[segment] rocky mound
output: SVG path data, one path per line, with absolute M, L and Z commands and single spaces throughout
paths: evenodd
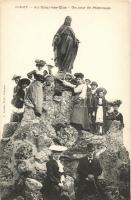
M 12 123 L 5 125 L 3 133 L 3 137 L 0 143 L 0 178 L 1 200 L 14 200 L 18 199 L 33 200 L 43 200 L 44 198 L 42 195 L 41 190 L 43 186 L 46 173 L 46 163 L 49 158 L 50 152 L 48 148 L 56 138 L 62 145 L 66 145 L 68 149 L 61 158 L 64 163 L 67 176 L 67 184 L 69 195 L 72 200 L 74 199 L 74 180 L 76 176 L 76 169 L 78 164 L 79 158 L 83 157 L 86 153 L 86 149 L 87 143 L 93 142 L 96 148 L 96 156 L 99 157 L 103 170 L 103 175 L 107 184 L 111 188 L 109 192 L 112 192 L 114 188 L 118 188 L 120 192 L 126 196 L 126 199 L 128 199 L 127 193 L 128 187 L 124 188 L 122 184 L 126 181 L 121 178 L 123 173 L 125 173 L 124 177 L 129 175 L 129 156 L 123 144 L 123 133 L 118 128 L 118 123 L 114 122 L 108 133 L 105 135 L 95 135 L 84 130 L 81 136 L 70 124 L 70 115 L 72 108 L 72 93 L 69 91 L 64 91 L 61 96 L 55 96 L 52 88 L 46 86 L 45 96 L 43 102 L 43 113 L 41 118 L 36 117 L 32 108 L 26 107 L 25 110 L 24 116 L 20 124 Z

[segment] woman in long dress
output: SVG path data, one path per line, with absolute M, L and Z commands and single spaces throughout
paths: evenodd
M 61 153 L 68 149 L 64 146 L 56 145 L 51 145 L 49 149 L 50 149 L 52 153 L 49 160 L 46 164 L 47 171 L 45 181 L 43 185 L 43 189 L 44 197 L 46 197 L 46 200 L 62 200 L 62 192 L 65 181 L 65 176 L 64 167 L 60 160 Z M 68 197 L 67 199 L 69 199 Z
M 81 73 L 77 73 L 76 77 L 77 85 L 74 85 L 68 82 L 64 81 L 63 80 L 63 84 L 72 88 L 73 88 L 74 92 L 73 111 L 71 117 L 71 124 L 76 128 L 80 130 L 90 130 L 89 120 L 87 104 L 86 99 L 87 101 L 87 87 L 85 83 L 83 81 L 84 75 Z
M 45 77 L 49 74 L 48 69 L 45 65 L 46 64 L 45 61 L 41 60 L 35 60 L 37 69 L 32 71 L 27 74 L 28 78 L 32 79 L 32 78 L 34 79 L 30 85 L 27 92 L 26 96 L 26 100 L 25 101 L 26 105 L 32 107 L 34 109 L 35 115 L 40 117 L 42 113 L 43 105 L 42 107 L 43 103 L 43 82 L 45 81 Z

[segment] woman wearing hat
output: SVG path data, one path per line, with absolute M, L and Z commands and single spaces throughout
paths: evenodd
M 37 69 L 33 71 L 28 73 L 27 75 L 30 79 L 34 78 L 34 79 L 30 85 L 27 92 L 26 99 L 26 105 L 31 107 L 33 108 L 36 115 L 40 117 L 42 113 L 43 96 L 43 82 L 45 81 L 45 77 L 48 75 L 48 71 L 47 67 L 44 67 L 46 63 L 44 62 L 46 61 L 40 60 L 35 60 L 36 66 Z
M 60 200 L 63 186 L 63 184 L 65 180 L 64 170 L 64 166 L 62 164 L 60 160 L 60 156 L 63 151 L 67 150 L 68 149 L 64 146 L 56 145 L 52 145 L 49 149 L 51 150 L 52 154 L 50 157 L 50 160 L 46 163 L 47 173 L 45 181 L 43 188 L 44 190 L 44 194 L 46 195 L 46 199 L 49 200 Z
M 106 133 L 110 128 L 112 123 L 112 122 L 114 119 L 114 114 L 113 110 L 114 112 L 113 106 L 113 102 L 109 101 L 107 103 L 107 109 L 105 118 L 105 122 L 104 127 Z
M 74 85 L 65 81 L 63 81 L 63 84 L 72 88 L 73 88 L 74 92 L 74 99 L 73 112 L 71 118 L 71 124 L 76 128 L 79 130 L 90 130 L 89 122 L 88 111 L 86 103 L 87 93 L 87 87 L 85 83 L 83 81 L 84 75 L 81 73 L 77 73 L 76 75 L 75 73 L 77 85 Z
M 26 93 L 27 87 L 30 83 L 30 80 L 26 78 L 22 78 L 24 79 L 19 80 L 18 84 L 19 88 L 16 93 L 14 97 L 13 98 L 12 102 L 13 108 L 13 113 L 11 117 L 11 121 L 14 122 L 20 122 L 23 116 L 24 108 L 24 102 Z
M 98 95 L 94 98 L 93 107 L 94 112 L 96 127 L 96 132 L 102 134 L 104 133 L 104 126 L 105 118 L 107 107 L 107 99 L 106 101 L 105 96 L 107 92 L 105 88 L 97 88 L 96 92 L 97 94 Z
M 15 74 L 12 79 L 14 81 L 15 81 L 16 86 L 14 87 L 13 92 L 13 98 L 15 96 L 19 88 L 19 85 L 18 84 L 20 80 L 21 76 Z
M 121 100 L 116 100 L 113 102 L 114 114 L 114 120 L 121 122 L 120 123 L 120 128 L 119 126 L 120 129 L 124 128 L 123 116 L 122 113 L 119 112 L 119 108 L 122 103 Z

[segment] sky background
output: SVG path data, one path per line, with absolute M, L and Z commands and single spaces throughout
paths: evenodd
M 78 52 L 74 65 L 73 73 L 78 72 L 84 73 L 85 77 L 98 82 L 99 86 L 105 87 L 108 92 L 106 98 L 109 99 L 121 99 L 123 103 L 120 109 L 124 116 L 125 125 L 124 132 L 124 142 L 128 149 L 130 145 L 128 143 L 130 136 L 129 134 L 130 130 L 130 118 L 129 105 L 130 101 L 129 97 L 130 91 L 130 30 L 130 16 L 129 4 L 127 0 L 107 1 L 89 1 L 88 4 L 84 1 L 80 3 L 71 1 L 64 1 L 63 6 L 67 6 L 67 9 L 39 9 L 41 5 L 46 6 L 50 6 L 48 0 L 44 0 L 44 5 L 42 1 L 27 1 L 22 1 L 18 3 L 17 1 L 5 1 L 2 6 L 1 13 L 1 50 L 2 48 L 1 57 L 1 89 L 2 93 L 1 97 L 2 105 L 1 107 L 2 121 L 1 127 L 10 120 L 11 108 L 10 102 L 12 97 L 13 85 L 12 77 L 15 73 L 25 77 L 27 73 L 35 68 L 34 59 L 43 59 L 48 63 L 52 63 L 53 54 L 52 41 L 54 35 L 58 29 L 64 22 L 64 18 L 68 15 L 72 17 L 72 27 L 77 37 L 80 41 Z M 79 5 L 89 7 L 85 9 L 80 8 L 78 9 L 73 9 L 72 5 L 77 7 Z M 62 3 L 54 0 L 51 5 L 56 6 L 62 5 Z M 18 8 L 20 5 L 29 7 L 27 8 Z M 104 9 L 96 9 L 95 7 L 104 7 Z M 38 8 L 34 8 L 35 5 Z

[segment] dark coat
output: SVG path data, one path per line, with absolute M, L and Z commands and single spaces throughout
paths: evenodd
M 93 176 L 97 179 L 98 176 L 101 175 L 102 171 L 102 168 L 101 168 L 99 160 L 98 160 L 94 158 L 91 162 L 91 164 L 89 161 L 87 157 L 82 158 L 79 162 L 79 164 L 77 170 L 78 176 L 80 180 L 82 180 L 86 178 L 88 178 L 86 177 L 90 174 L 95 175 Z
M 60 183 L 61 173 L 59 172 L 59 168 L 57 162 L 53 159 L 49 160 L 46 164 L 47 170 L 47 175 L 45 181 L 45 192 L 44 192 L 46 196 L 46 199 L 49 200 L 60 200 L 61 190 L 61 189 L 58 184 Z
M 108 112 L 107 110 L 105 120 L 105 126 L 104 124 L 105 129 L 105 133 L 106 132 L 110 129 L 112 122 L 114 119 L 114 112 Z
M 121 122 L 120 123 L 120 128 L 123 128 L 124 126 L 123 117 L 122 113 L 116 112 L 114 112 L 114 120 Z
M 17 108 L 23 108 L 25 95 L 25 91 L 21 88 L 19 88 L 14 96 L 12 101 L 12 105 L 13 105 Z
M 84 179 L 87 178 L 89 174 L 95 175 L 94 176 L 96 182 L 99 175 L 101 175 L 102 171 L 102 170 L 99 160 L 98 160 L 94 158 L 91 162 L 91 164 L 89 161 L 87 157 L 83 157 L 85 158 L 82 158 L 79 162 L 77 170 L 78 176 L 78 188 L 76 194 L 77 198 L 80 199 L 87 195 L 91 195 L 97 193 L 96 188 L 93 181 L 89 181 Z
M 47 180 L 48 184 L 57 184 L 58 185 L 60 183 L 60 179 L 61 175 L 59 171 L 59 168 L 57 162 L 53 159 L 49 160 L 46 164 L 47 170 Z
M 33 75 L 36 81 L 37 80 L 41 82 L 44 82 L 45 80 L 44 75 L 48 75 L 47 74 L 46 70 L 44 73 L 46 74 L 40 75 L 42 74 L 38 74 L 37 75 L 36 70 L 34 70 L 32 71 L 27 74 L 28 78 L 30 78 L 31 79 Z
M 15 96 L 20 88 L 20 86 L 18 84 L 14 87 L 13 92 L 13 98 Z

